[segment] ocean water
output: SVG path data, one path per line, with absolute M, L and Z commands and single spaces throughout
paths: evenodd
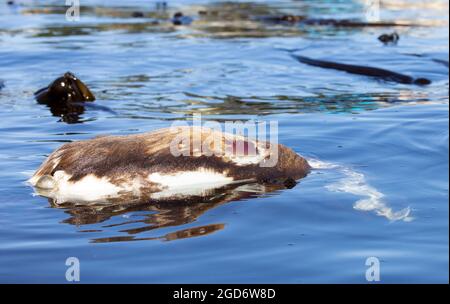
M 82 1 L 81 20 L 73 22 L 65 20 L 65 7 L 58 1 L 23 1 L 9 7 L 4 0 L 0 5 L 0 127 L 0 283 L 32 282 L 66 283 L 66 258 L 78 257 L 81 267 L 81 283 L 126 282 L 151 283 L 250 283 L 267 282 L 290 283 L 366 283 L 367 257 L 379 258 L 381 283 L 444 283 L 449 281 L 449 206 L 448 1 L 384 0 L 380 13 L 381 19 L 414 24 L 406 27 L 363 27 L 345 28 L 268 23 L 260 17 L 288 14 L 304 15 L 310 18 L 365 18 L 364 1 L 236 1 L 226 2 L 199 0 L 168 1 L 166 10 L 150 1 Z M 191 121 L 193 113 L 200 113 L 205 121 L 257 120 L 278 122 L 279 141 L 307 158 L 315 169 L 293 189 L 237 197 L 211 203 L 170 205 L 108 206 L 101 208 L 57 207 L 35 193 L 26 181 L 47 155 L 63 143 L 106 134 L 129 134 L 150 131 L 180 121 Z M 33 93 L 67 71 L 72 71 L 89 86 L 97 98 L 94 104 L 63 116 L 34 100 Z M 416 77 L 427 77 L 434 82 L 428 86 L 406 85 L 304 65 L 294 59 L 291 54 L 385 68 Z M 194 19 L 190 25 L 174 26 L 169 19 L 177 10 Z M 395 30 L 401 35 L 397 45 L 383 45 L 376 37 Z M 132 18 L 134 11 L 142 11 L 145 18 Z M 201 9 L 212 13 L 207 18 L 198 14 Z

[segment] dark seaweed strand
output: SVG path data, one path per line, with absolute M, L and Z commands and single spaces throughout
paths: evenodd
M 314 59 L 303 56 L 297 55 L 293 55 L 299 62 L 313 66 L 344 71 L 352 74 L 365 75 L 363 76 L 375 77 L 400 83 L 405 84 L 417 84 L 424 85 L 432 82 L 427 79 L 422 78 L 414 79 L 413 77 L 384 69 L 366 66 L 353 65 L 347 64 L 343 64 L 329 61 L 319 60 Z

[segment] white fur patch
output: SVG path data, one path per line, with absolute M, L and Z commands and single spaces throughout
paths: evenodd
M 72 177 L 63 171 L 56 171 L 53 175 L 55 187 L 51 192 L 53 193 L 53 198 L 58 202 L 65 202 L 70 201 L 74 202 L 85 201 L 94 202 L 117 196 L 122 189 L 109 182 L 107 178 L 99 178 L 92 175 L 88 175 L 75 182 L 68 181 Z
M 141 191 L 142 184 L 148 184 L 138 178 L 119 185 L 112 184 L 107 177 L 99 178 L 93 175 L 88 175 L 77 181 L 73 182 L 68 180 L 72 177 L 63 171 L 56 171 L 53 177 L 49 176 L 40 176 L 34 177 L 32 185 L 36 187 L 37 194 L 45 196 L 54 199 L 56 203 L 72 202 L 75 203 L 88 203 L 103 202 L 112 198 L 116 198 L 125 193 L 132 194 L 139 198 Z M 190 171 L 178 172 L 174 174 L 167 174 L 153 173 L 148 176 L 148 181 L 158 184 L 162 191 L 156 192 L 150 196 L 154 199 L 162 199 L 172 197 L 192 196 L 197 195 L 201 196 L 207 194 L 211 190 L 222 187 L 228 184 L 234 183 L 234 179 L 223 174 L 203 169 L 195 171 Z
M 225 176 L 224 174 L 204 169 L 200 169 L 196 171 L 184 171 L 173 174 L 167 174 L 153 173 L 148 176 L 148 180 L 151 182 L 160 184 L 165 190 L 153 194 L 151 198 L 158 199 L 175 196 L 187 196 L 202 195 L 206 192 L 213 189 L 222 187 L 233 182 L 233 178 Z
M 88 175 L 75 182 L 69 181 L 72 176 L 62 171 L 56 171 L 53 176 L 35 176 L 31 179 L 29 181 L 32 185 L 37 187 L 36 190 L 37 194 L 52 198 L 57 203 L 71 202 L 75 203 L 90 202 L 97 202 L 106 200 L 109 198 L 118 197 L 119 191 L 124 189 L 109 182 L 107 178 L 99 178 L 92 175 Z M 49 179 L 43 181 L 42 179 Z
M 254 155 L 241 155 L 243 156 L 234 155 L 230 157 L 233 163 L 237 164 L 239 166 L 255 164 L 259 164 L 261 162 L 265 159 L 265 155 L 255 153 Z
M 227 152 L 225 154 L 232 162 L 239 166 L 243 166 L 247 165 L 258 164 L 265 160 L 264 159 L 270 155 L 270 150 L 265 149 L 261 143 L 250 141 L 246 141 L 251 145 L 253 145 L 257 148 L 251 149 L 249 146 L 248 151 L 245 151 L 243 146 L 237 149 L 241 149 L 240 153 L 233 151 L 233 153 Z

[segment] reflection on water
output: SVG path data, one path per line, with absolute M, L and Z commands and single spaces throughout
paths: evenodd
M 168 233 L 162 236 L 154 237 L 144 237 L 140 238 L 132 236 L 126 236 L 110 237 L 93 239 L 91 243 L 100 243 L 123 242 L 134 241 L 151 240 L 155 240 L 170 241 L 188 238 L 202 236 L 210 234 L 223 229 L 225 225 L 221 223 L 219 224 L 213 224 L 180 230 L 174 232 Z
M 60 121 L 67 123 L 78 123 L 82 122 L 80 119 L 81 115 L 85 113 L 85 105 L 81 103 L 59 103 L 57 104 L 51 104 L 47 105 L 47 106 L 54 117 L 60 117 Z
M 182 32 L 178 37 L 243 38 L 285 37 L 293 36 L 339 34 L 363 30 L 369 27 L 381 27 L 431 25 L 436 25 L 437 20 L 415 20 L 413 24 L 407 20 L 397 20 L 382 22 L 365 22 L 361 13 L 366 8 L 362 4 L 350 1 L 347 5 L 340 6 L 341 11 L 352 18 L 348 19 L 334 18 L 336 11 L 309 1 L 285 4 L 281 3 L 266 4 L 258 2 L 219 2 L 202 5 L 169 6 L 163 9 L 156 5 L 147 5 L 138 11 L 136 7 L 126 7 L 82 6 L 80 12 L 83 17 L 91 19 L 95 17 L 106 21 L 93 23 L 89 21 L 78 24 L 63 24 L 59 25 L 51 24 L 29 31 L 32 37 L 55 37 L 89 35 L 109 31 L 123 31 L 129 33 L 166 33 L 177 32 L 177 25 L 173 23 L 172 15 L 182 11 L 185 16 L 194 22 L 181 26 Z M 13 11 L 26 15 L 65 15 L 67 7 L 58 4 L 54 5 L 28 6 L 28 4 L 16 6 Z M 286 14 L 288 10 L 302 13 L 302 15 L 296 15 Z M 329 16 L 328 18 L 317 18 L 316 15 Z M 340 29 L 330 31 L 329 27 Z M 20 30 L 13 33 L 20 33 Z M 185 32 L 188 27 L 189 31 Z
M 157 119 L 178 120 L 190 119 L 193 114 L 198 113 L 205 115 L 258 115 L 262 116 L 276 114 L 325 112 L 332 113 L 358 113 L 377 109 L 403 103 L 418 103 L 429 102 L 427 95 L 420 92 L 408 91 L 400 91 L 398 92 L 381 92 L 326 94 L 318 94 L 314 96 L 289 96 L 285 95 L 263 96 L 208 96 L 184 92 L 184 98 L 168 103 L 166 99 L 135 101 L 114 105 L 115 109 L 95 104 L 69 103 L 47 105 L 53 116 L 60 117 L 60 121 L 68 123 L 84 123 L 83 114 L 87 111 L 100 111 L 111 114 L 117 117 L 129 117 L 143 119 L 155 119 L 154 112 L 168 113 L 175 116 Z M 108 81 L 109 85 L 120 90 L 126 89 L 137 90 L 145 89 L 145 83 L 152 80 L 148 75 L 131 75 L 129 76 L 121 77 L 115 81 Z M 98 95 L 111 101 L 116 98 L 112 88 Z M 133 93 L 129 96 L 133 98 Z
M 171 114 L 171 116 L 157 119 L 172 120 L 190 120 L 193 114 L 200 113 L 208 119 L 207 115 L 212 115 L 213 119 L 218 121 L 227 120 L 213 115 L 254 115 L 263 116 L 276 114 L 317 113 L 324 112 L 336 114 L 341 113 L 359 113 L 406 103 L 426 103 L 431 100 L 426 95 L 419 92 L 415 93 L 411 91 L 402 91 L 398 92 L 381 92 L 329 94 L 319 94 L 315 96 L 286 96 L 282 95 L 266 96 L 208 96 L 184 92 L 185 97 L 170 103 L 161 104 L 158 100 L 152 103 L 131 103 L 123 104 L 117 111 L 118 117 L 129 117 L 137 119 L 155 119 L 154 113 L 159 112 Z
M 48 105 L 49 109 L 53 116 L 60 117 L 60 121 L 68 123 L 84 123 L 83 114 L 87 111 L 100 111 L 111 114 L 119 118 L 156 119 L 172 120 L 177 119 L 184 120 L 196 113 L 200 113 L 204 115 L 258 115 L 262 116 L 276 114 L 328 112 L 329 113 L 358 113 L 405 103 L 425 103 L 430 101 L 429 95 L 421 91 L 402 90 L 381 92 L 341 93 L 317 93 L 306 96 L 284 95 L 262 96 L 255 95 L 243 96 L 224 95 L 226 96 L 202 95 L 189 92 L 182 92 L 177 99 L 170 100 L 170 97 L 158 96 L 154 97 L 150 95 L 149 99 L 136 100 L 136 95 L 148 92 L 148 85 L 166 77 L 162 75 L 152 76 L 144 74 L 139 74 L 119 77 L 115 79 L 105 79 L 102 83 L 109 89 L 99 91 L 98 100 L 103 99 L 114 108 L 98 105 L 98 101 L 91 104 L 73 103 L 69 104 L 54 104 Z M 165 113 L 173 115 L 166 117 L 155 117 L 155 113 Z M 440 76 L 445 77 L 448 70 L 444 68 Z M 110 103 L 115 100 L 120 100 L 122 103 Z M 374 81 L 370 79 L 366 81 Z
M 382 107 L 388 106 L 392 104 L 404 101 L 406 98 L 399 93 L 369 93 L 351 94 L 347 93 L 330 95 L 321 94 L 316 96 L 285 96 L 281 95 L 264 97 L 265 96 L 251 96 L 247 97 L 229 96 L 222 97 L 218 96 L 202 96 L 186 92 L 187 99 L 182 101 L 188 106 L 180 109 L 167 108 L 168 112 L 176 113 L 191 114 L 200 112 L 207 115 L 220 114 L 249 114 L 266 115 L 282 113 L 310 113 L 319 112 L 342 113 L 356 113 L 362 111 L 373 110 Z M 423 95 L 410 95 L 407 100 L 411 102 L 420 100 L 423 101 Z
M 178 230 L 158 237 L 136 237 L 139 234 L 163 228 L 181 226 L 194 222 L 207 211 L 227 203 L 253 198 L 260 196 L 283 189 L 283 186 L 263 185 L 254 183 L 237 186 L 221 188 L 210 191 L 205 196 L 191 197 L 181 200 L 159 202 L 155 201 L 144 203 L 113 202 L 106 204 L 79 205 L 70 203 L 58 204 L 50 199 L 50 206 L 63 209 L 71 216 L 62 222 L 78 226 L 98 224 L 114 218 L 115 224 L 102 225 L 100 229 L 93 229 L 96 233 L 104 230 L 109 233 L 113 230 L 119 228 L 118 233 L 126 235 L 92 239 L 94 243 L 146 240 L 161 240 L 170 241 L 185 238 L 195 237 L 210 234 L 224 228 L 224 224 L 220 223 Z M 38 190 L 37 194 L 46 195 Z
M 83 116 L 86 110 L 93 111 L 102 112 L 107 113 L 113 116 L 117 115 L 117 113 L 108 107 L 104 106 L 98 105 L 94 103 L 70 102 L 70 103 L 67 102 L 63 103 L 51 103 L 45 105 L 49 110 L 53 116 L 60 118 L 59 122 L 64 122 L 68 124 L 83 123 L 93 119 L 84 119 Z

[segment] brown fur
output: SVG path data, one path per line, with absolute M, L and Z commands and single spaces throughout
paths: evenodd
M 145 178 L 150 174 L 156 172 L 169 174 L 181 171 L 189 171 L 196 170 L 201 167 L 223 173 L 237 180 L 253 179 L 260 182 L 269 183 L 283 182 L 288 179 L 297 180 L 306 176 L 310 169 L 309 165 L 305 160 L 290 149 L 282 145 L 278 145 L 278 162 L 275 167 L 260 167 L 259 164 L 237 165 L 225 156 L 173 156 L 170 151 L 170 144 L 185 128 L 178 128 L 178 133 L 171 133 L 169 129 L 163 129 L 148 133 L 124 136 L 109 136 L 99 137 L 89 140 L 69 143 L 62 146 L 52 153 L 37 171 L 34 176 L 53 175 L 57 170 L 62 170 L 71 175 L 70 181 L 77 181 L 90 174 L 100 177 L 108 177 L 112 183 L 120 184 L 137 177 Z M 202 142 L 212 134 L 216 139 L 218 135 L 221 141 L 227 145 L 232 144 L 224 133 L 218 132 L 203 128 L 201 134 Z M 191 132 L 191 147 L 193 142 Z

